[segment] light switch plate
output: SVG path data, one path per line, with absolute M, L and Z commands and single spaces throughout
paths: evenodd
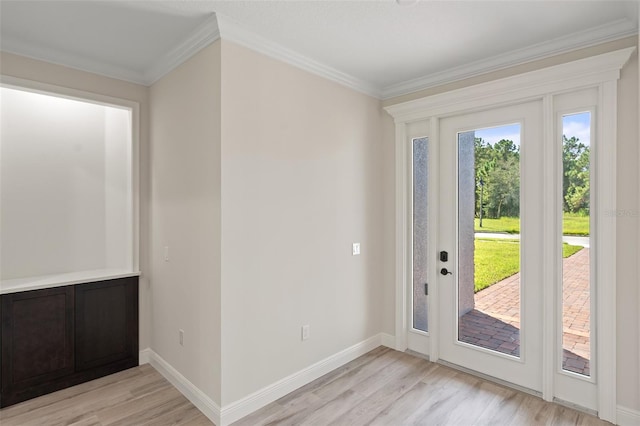
M 355 255 L 360 255 L 360 243 L 353 243 L 352 249 L 352 253 L 355 257 Z

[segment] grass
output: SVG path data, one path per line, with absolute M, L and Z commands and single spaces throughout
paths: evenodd
M 587 216 L 569 213 L 564 213 L 563 218 L 563 234 L 566 235 L 589 236 L 589 216 Z
M 481 229 L 479 226 L 479 219 L 475 217 L 475 232 L 494 232 L 516 234 L 520 234 L 520 219 L 516 217 L 503 217 L 499 219 L 495 219 L 483 218 L 483 226 Z
M 520 267 L 520 247 L 519 240 L 491 239 L 475 238 L 475 253 L 474 257 L 475 267 L 475 275 L 474 292 L 477 292 L 494 284 L 518 272 Z M 582 246 L 576 246 L 563 243 L 563 258 L 569 257 L 582 249 Z
M 475 217 L 475 232 L 490 232 L 516 234 L 520 234 L 520 219 L 515 217 L 503 217 L 498 219 L 483 218 L 483 227 L 479 228 L 479 219 Z M 564 213 L 563 218 L 563 235 L 589 236 L 589 216 L 585 216 L 577 214 L 568 213 Z

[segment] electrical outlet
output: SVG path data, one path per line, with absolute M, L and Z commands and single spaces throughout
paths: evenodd
M 309 339 L 310 335 L 310 326 L 308 325 L 303 325 L 301 331 L 301 337 L 303 341 Z
M 179 330 L 179 344 L 182 346 L 184 346 L 184 330 L 180 329 Z
M 352 248 L 352 255 L 360 255 L 360 243 L 353 243 Z

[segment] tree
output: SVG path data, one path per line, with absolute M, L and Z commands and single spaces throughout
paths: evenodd
M 476 138 L 475 145 L 476 199 L 476 210 L 478 217 L 483 216 L 499 219 L 502 215 L 519 217 L 520 172 L 519 163 L 520 159 L 519 148 L 513 141 L 504 139 L 496 142 L 493 146 L 480 138 Z
M 567 212 L 585 214 L 589 214 L 590 186 L 590 151 L 589 147 L 580 142 L 576 136 L 569 138 L 563 135 L 563 210 Z

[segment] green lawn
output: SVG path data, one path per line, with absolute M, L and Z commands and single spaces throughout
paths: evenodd
M 503 217 L 499 219 L 493 219 L 483 218 L 483 226 L 481 229 L 479 226 L 479 220 L 477 217 L 475 220 L 475 232 L 504 232 L 512 234 L 519 234 L 520 228 L 520 219 L 512 217 Z
M 475 218 L 475 232 L 497 232 L 514 234 L 518 234 L 519 232 L 520 223 L 519 218 L 509 217 L 503 217 L 499 219 L 493 219 L 483 218 L 483 227 L 479 228 L 479 219 Z M 566 235 L 589 236 L 589 217 L 570 213 L 564 213 L 563 218 L 563 234 Z
M 589 216 L 585 216 L 576 214 L 568 213 L 564 213 L 563 218 L 563 234 L 566 235 L 589 236 Z
M 477 292 L 498 282 L 518 272 L 520 265 L 520 259 L 519 240 L 488 239 L 480 238 L 475 238 L 475 277 L 474 292 Z M 583 248 L 580 246 L 574 246 L 563 243 L 563 258 L 569 257 Z

